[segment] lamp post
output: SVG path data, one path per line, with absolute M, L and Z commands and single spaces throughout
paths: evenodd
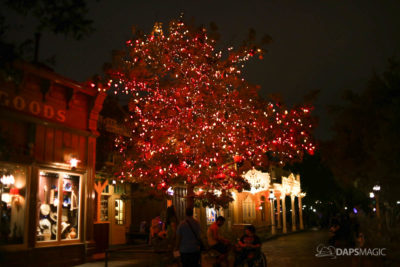
M 276 234 L 275 217 L 274 212 L 274 191 L 272 190 L 270 190 L 269 198 L 271 207 L 271 234 L 274 235 Z
M 375 195 L 376 214 L 378 222 L 378 228 L 379 232 L 381 230 L 380 215 L 379 198 L 379 193 L 381 189 L 380 185 L 374 185 L 373 187 L 373 191 L 376 193 L 371 193 Z M 371 194 L 370 195 L 371 197 Z

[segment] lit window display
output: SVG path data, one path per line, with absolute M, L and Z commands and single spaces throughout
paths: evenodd
M 26 208 L 26 192 L 27 168 L 22 166 L 10 164 L 0 163 L 0 197 L 1 201 L 0 214 L 0 245 L 20 244 L 24 243 L 25 214 Z
M 44 171 L 40 171 L 39 180 L 39 186 L 38 197 L 40 204 L 38 210 L 37 237 L 37 241 L 40 242 L 64 240 L 71 240 L 79 238 L 79 217 L 80 203 L 79 199 L 80 193 L 80 176 L 78 175 L 68 174 L 56 172 Z
M 215 222 L 217 215 L 216 210 L 213 208 L 208 208 L 207 206 L 206 211 L 207 224 L 211 224 Z
M 115 202 L 115 223 L 120 225 L 125 223 L 125 204 L 123 200 L 121 199 L 116 199 Z

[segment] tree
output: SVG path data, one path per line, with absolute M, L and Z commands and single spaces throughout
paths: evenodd
M 125 160 L 120 173 L 120 179 L 139 181 L 161 191 L 167 190 L 171 185 L 187 183 L 189 199 L 195 197 L 207 205 L 225 205 L 232 199 L 229 190 L 234 188 L 240 191 L 249 186 L 242 176 L 242 172 L 254 166 L 278 164 L 301 158 L 305 149 L 311 152 L 315 149 L 310 137 L 310 107 L 299 107 L 290 111 L 280 104 L 274 104 L 260 99 L 257 92 L 258 87 L 249 85 L 241 74 L 245 62 L 257 55 L 261 57 L 264 51 L 248 41 L 236 50 L 231 47 L 225 53 L 216 50 L 216 42 L 208 34 L 205 28 L 195 29 L 188 26 L 181 20 L 170 22 L 168 34 L 164 35 L 161 24 L 156 23 L 152 32 L 148 36 L 138 33 L 133 39 L 126 42 L 127 50 L 108 72 L 109 78 L 105 87 L 132 97 L 129 103 L 130 119 L 127 124 L 133 135 L 128 139 L 121 138 L 117 140 L 117 145 Z M 194 188 L 201 189 L 194 194 Z
M 42 0 L 2 0 L 0 3 L 1 8 L 0 15 L 0 46 L 1 50 L 0 59 L 0 64 L 12 61 L 17 58 L 25 59 L 32 51 L 33 39 L 33 35 L 29 37 L 21 43 L 11 43 L 6 40 L 6 33 L 16 26 L 16 21 L 11 21 L 22 16 L 29 19 L 29 26 L 33 27 L 36 40 L 38 42 L 41 34 L 46 31 L 56 34 L 64 35 L 79 40 L 91 33 L 93 29 L 91 20 L 87 18 L 88 8 L 85 0 L 68 0 L 64 1 Z M 38 49 L 38 43 L 36 45 L 35 49 Z
M 335 134 L 326 157 L 336 177 L 344 184 L 356 187 L 368 194 L 376 183 L 381 185 L 381 197 L 394 202 L 399 199 L 397 194 L 400 189 L 400 184 L 398 180 L 398 174 L 400 170 L 400 145 L 398 141 L 400 134 L 400 75 L 398 61 L 390 60 L 388 69 L 381 75 L 374 74 L 364 91 L 358 94 L 350 91 L 345 95 L 346 105 L 335 107 L 334 112 L 335 116 L 334 129 Z

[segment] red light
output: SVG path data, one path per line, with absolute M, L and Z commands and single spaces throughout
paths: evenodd
M 10 194 L 13 195 L 19 195 L 19 189 L 17 188 L 11 188 L 10 190 Z

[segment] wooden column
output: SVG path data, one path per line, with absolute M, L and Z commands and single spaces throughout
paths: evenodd
M 271 234 L 274 235 L 276 234 L 275 216 L 274 211 L 274 204 L 273 199 L 270 199 L 271 211 Z
M 281 193 L 278 190 L 278 192 L 274 194 L 276 194 L 277 204 L 277 229 L 281 229 L 282 228 L 281 219 L 281 207 L 280 203 L 281 199 Z
M 286 196 L 287 195 L 283 194 L 282 201 L 282 212 L 283 226 L 282 231 L 283 233 L 287 233 L 286 218 L 286 204 L 285 202 Z
M 96 145 L 96 137 L 92 136 L 88 136 L 88 171 L 86 177 L 85 197 L 86 195 L 85 204 L 85 215 L 84 217 L 86 249 L 87 256 L 91 256 L 94 251 L 95 247 L 94 234 L 93 236 L 94 230 L 94 215 L 95 210 L 94 203 L 95 199 L 94 182 L 95 175 Z
M 101 194 L 106 186 L 108 185 L 108 180 L 106 180 L 102 185 L 100 181 L 94 184 L 94 188 L 97 195 L 96 216 L 96 222 L 100 222 L 100 218 L 101 202 Z
M 295 200 L 295 195 L 291 194 L 291 201 L 292 217 L 292 231 L 296 231 L 296 219 L 295 206 L 294 202 Z
M 301 192 L 298 197 L 298 201 L 299 213 L 299 226 L 300 230 L 303 230 L 304 228 L 302 213 L 302 197 Z

